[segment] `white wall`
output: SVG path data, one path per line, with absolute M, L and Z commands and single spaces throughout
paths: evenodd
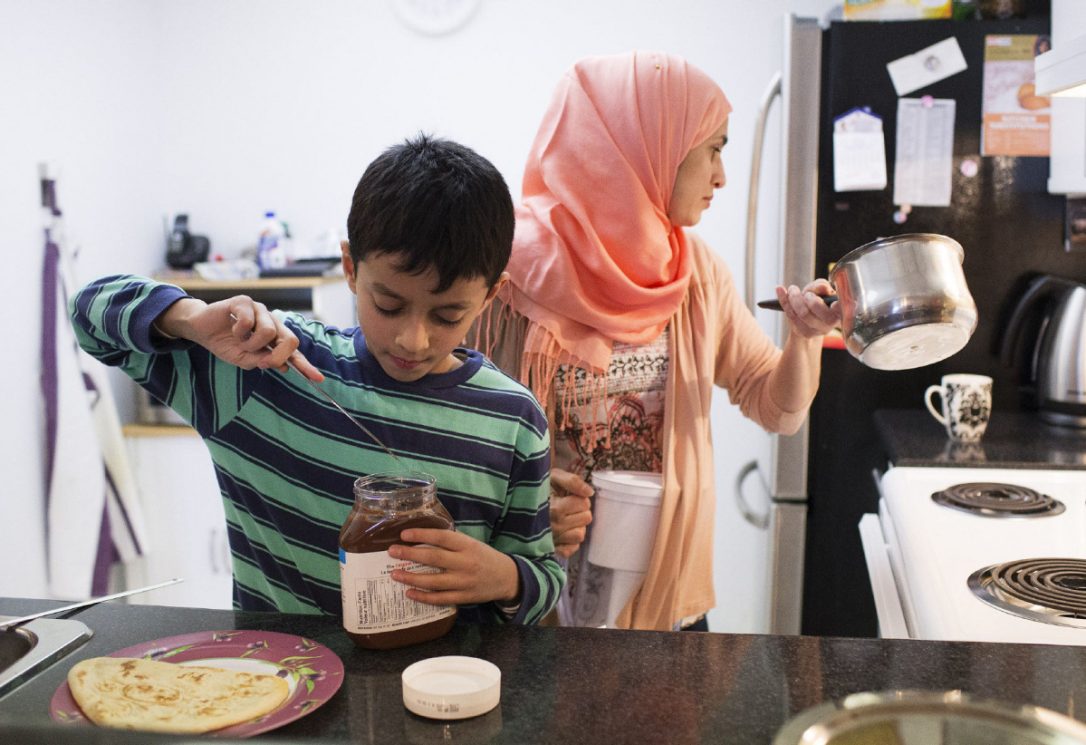
M 158 81 L 162 62 L 151 34 L 156 18 L 155 5 L 133 0 L 116 0 L 93 3 L 0 1 L 0 24 L 5 30 L 0 49 L 0 134 L 0 223 L 3 227 L 6 313 L 10 325 L 5 356 L 9 362 L 0 368 L 4 426 L 0 428 L 0 470 L 4 475 L 0 510 L 0 595 L 43 595 L 45 584 L 43 520 L 43 419 L 39 385 L 40 293 L 42 239 L 37 163 L 45 159 L 59 165 L 59 200 L 73 245 L 82 245 L 82 273 L 84 277 L 124 270 L 148 272 L 158 263 L 157 247 L 161 241 L 157 217 L 165 191 L 156 171 L 164 153 L 157 126 Z
M 820 17 L 834 4 L 828 0 L 616 0 L 527 2 L 523 0 L 483 0 L 467 25 L 447 36 L 425 37 L 399 23 L 389 0 L 36 0 L 0 0 L 0 22 L 7 32 L 0 53 L 4 145 L 0 153 L 0 203 L 9 260 L 8 313 L 18 314 L 19 330 L 8 341 L 8 363 L 0 371 L 6 412 L 0 451 L 7 485 L 0 507 L 0 595 L 42 595 L 45 587 L 42 524 L 42 429 L 38 374 L 40 235 L 36 163 L 46 158 L 60 166 L 59 195 L 70 237 L 83 247 L 78 272 L 82 279 L 119 271 L 150 273 L 162 265 L 164 215 L 188 211 L 193 231 L 210 237 L 213 251 L 232 257 L 251 242 L 264 209 L 276 209 L 303 243 L 344 224 L 353 188 L 366 164 L 383 148 L 420 130 L 460 140 L 493 160 L 517 194 L 523 161 L 550 93 L 561 72 L 580 56 L 642 48 L 681 53 L 720 82 L 735 106 L 725 160 L 730 185 L 698 229 L 742 277 L 742 247 L 751 136 L 757 103 L 781 56 L 781 18 L 788 11 Z M 720 397 L 714 413 L 722 497 L 718 564 L 751 540 L 730 503 L 731 480 L 739 464 L 764 450 L 765 440 Z M 754 629 L 759 611 L 745 607 L 743 587 L 723 598 L 713 628 Z M 763 241 L 775 238 L 776 203 L 763 192 Z M 115 379 L 124 417 L 135 410 L 129 381 Z M 765 177 L 775 179 L 776 162 L 771 154 Z M 770 277 L 758 280 L 761 293 L 774 284 Z

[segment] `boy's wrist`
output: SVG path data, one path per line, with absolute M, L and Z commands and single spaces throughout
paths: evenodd
M 189 317 L 207 305 L 204 302 L 191 297 L 186 297 L 178 300 L 172 304 L 152 322 L 152 328 L 167 339 L 186 339 L 190 338 L 187 334 Z
M 516 561 L 512 556 L 506 555 L 512 575 L 507 583 L 507 587 L 511 588 L 511 594 L 508 592 L 493 601 L 502 609 L 519 607 L 521 595 L 521 584 L 519 568 Z

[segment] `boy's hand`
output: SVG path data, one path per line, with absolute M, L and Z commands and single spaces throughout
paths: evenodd
M 515 561 L 509 556 L 475 539 L 454 530 L 427 528 L 414 528 L 403 531 L 400 535 L 401 540 L 412 543 L 429 544 L 409 546 L 394 544 L 388 550 L 393 559 L 411 561 L 443 571 L 436 573 L 418 573 L 398 569 L 392 572 L 391 578 L 408 586 L 407 597 L 427 604 L 442 605 L 474 604 L 495 601 L 511 602 L 519 596 L 519 577 Z
M 550 474 L 552 494 L 550 498 L 550 520 L 556 555 L 566 559 L 576 552 L 585 539 L 587 526 L 592 520 L 592 507 L 590 497 L 594 496 L 594 490 L 590 485 L 577 475 L 558 468 L 552 468 Z
M 298 338 L 264 305 L 242 294 L 225 300 L 209 304 L 190 298 L 180 300 L 172 305 L 155 320 L 155 327 L 166 335 L 190 340 L 206 348 L 218 358 L 244 369 L 277 369 L 285 373 L 288 359 L 306 377 L 316 382 L 323 380 L 323 376 L 302 354 L 297 352 Z

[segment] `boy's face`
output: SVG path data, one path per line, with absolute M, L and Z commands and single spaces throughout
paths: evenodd
M 397 268 L 398 255 L 386 253 L 372 254 L 357 264 L 351 259 L 347 242 L 342 243 L 342 265 L 351 291 L 355 294 L 359 324 L 364 331 L 367 347 L 388 375 L 401 382 L 414 382 L 428 374 L 448 372 L 462 364 L 451 352 L 461 345 L 472 322 L 493 298 L 508 276 L 505 272 L 495 285 L 489 289 L 484 278 L 458 279 L 450 288 L 439 294 L 433 291 L 438 283 L 438 274 L 432 269 L 418 275 L 407 274 Z

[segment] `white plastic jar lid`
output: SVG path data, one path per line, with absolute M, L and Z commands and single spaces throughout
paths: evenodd
M 409 710 L 421 716 L 438 719 L 462 719 L 481 715 L 491 710 L 499 703 L 501 675 L 500 670 L 496 665 L 482 659 L 466 656 L 443 656 L 421 660 L 407 667 L 402 674 L 402 685 L 404 705 Z
M 647 505 L 658 505 L 662 497 L 662 474 L 650 472 L 613 470 L 599 470 L 592 473 L 592 485 L 606 497 L 619 501 Z

